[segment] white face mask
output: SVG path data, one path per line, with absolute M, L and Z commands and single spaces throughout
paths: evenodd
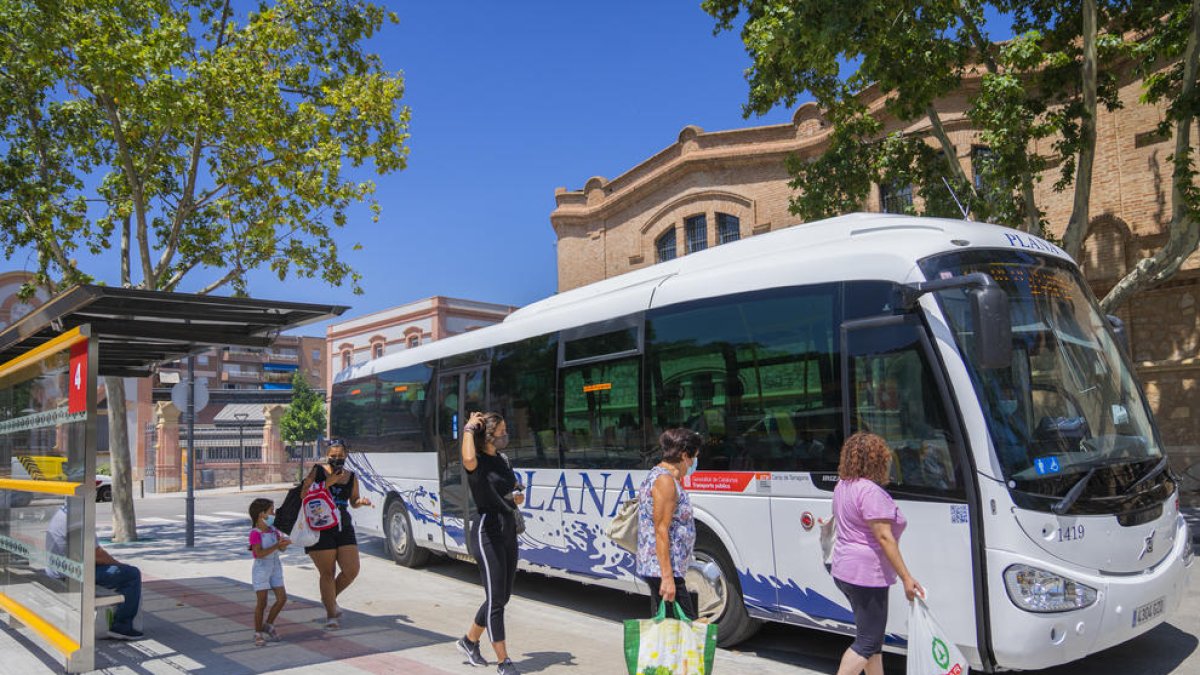
M 1003 399 L 999 401 L 999 408 L 1004 415 L 1011 415 L 1015 413 L 1017 409 L 1017 401 L 1014 399 Z

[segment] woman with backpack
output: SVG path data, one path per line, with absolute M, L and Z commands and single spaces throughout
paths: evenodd
M 329 493 L 337 510 L 338 523 L 334 526 L 319 530 L 319 538 L 316 544 L 305 547 L 305 553 L 310 556 L 320 575 L 319 583 L 321 598 L 327 614 L 325 630 L 337 630 L 342 612 L 336 603 L 337 596 L 351 584 L 359 573 L 360 563 L 356 537 L 349 509 L 371 505 L 370 500 L 359 495 L 359 486 L 355 473 L 345 467 L 347 448 L 343 441 L 335 439 L 328 442 L 326 462 L 315 464 L 304 480 L 301 489 L 301 495 L 309 495 L 311 486 L 324 487 Z M 308 499 L 299 517 L 305 519 Z

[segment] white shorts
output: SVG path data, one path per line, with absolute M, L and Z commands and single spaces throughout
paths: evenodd
M 280 559 L 276 556 L 271 558 L 255 560 L 252 572 L 252 583 L 254 591 L 264 591 L 284 587 L 283 567 Z

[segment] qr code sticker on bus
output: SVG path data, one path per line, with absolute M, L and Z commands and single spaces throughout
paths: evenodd
M 965 505 L 951 505 L 951 524 L 969 523 L 969 516 L 968 507 Z

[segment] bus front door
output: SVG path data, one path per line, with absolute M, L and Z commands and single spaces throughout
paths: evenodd
M 441 514 L 444 543 L 449 552 L 468 553 L 466 541 L 474 508 L 461 459 L 461 433 L 471 412 L 486 410 L 486 368 L 478 368 L 441 374 L 438 379 L 437 402 L 437 432 L 439 441 Z

